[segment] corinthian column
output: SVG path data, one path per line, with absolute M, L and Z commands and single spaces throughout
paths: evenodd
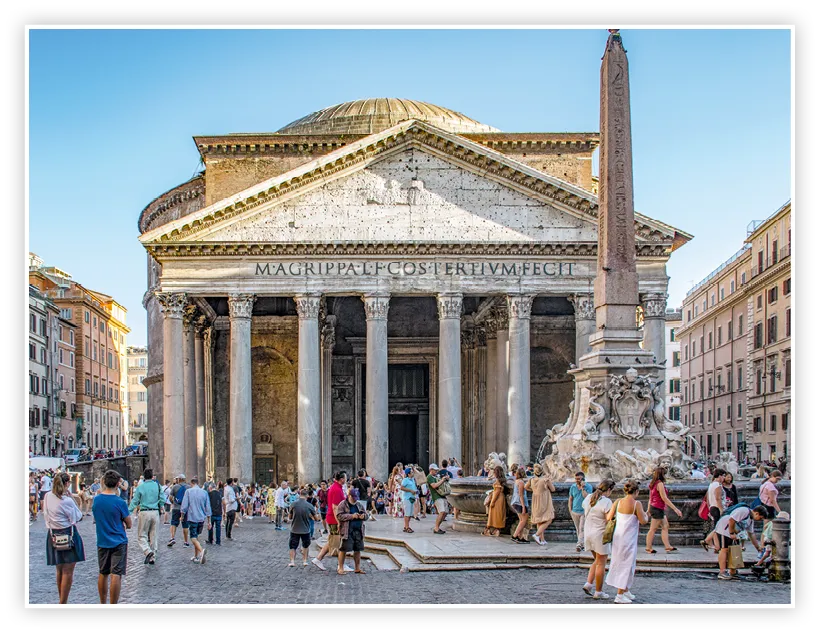
M 497 452 L 504 452 L 508 444 L 509 398 L 509 317 L 505 299 L 503 304 L 497 306 L 495 313 L 495 320 L 497 336 L 497 360 L 496 364 L 497 378 L 497 389 L 496 402 L 497 408 L 495 441 L 493 450 Z
M 594 299 L 592 293 L 586 294 L 573 294 L 568 297 L 575 310 L 576 344 L 575 363 L 578 364 L 579 359 L 591 350 L 589 343 L 589 339 L 596 329 Z
M 183 472 L 185 465 L 184 400 L 183 313 L 187 300 L 185 293 L 166 293 L 156 292 L 163 316 L 163 409 L 164 431 L 164 477 L 169 479 Z
M 189 304 L 186 308 L 183 317 L 184 361 L 184 391 L 185 461 L 185 473 L 188 478 L 198 475 L 197 468 L 197 444 L 196 440 L 197 422 L 197 385 L 196 378 L 194 320 L 198 317 L 195 305 Z
M 531 309 L 534 296 L 530 295 L 507 296 L 509 315 L 509 403 L 508 446 L 507 457 L 508 463 L 526 464 L 530 459 L 531 450 L 530 445 L 530 321 Z
M 254 299 L 253 294 L 230 294 L 228 299 L 230 322 L 230 401 L 229 405 L 230 447 L 230 477 L 238 478 L 241 483 L 250 483 L 253 478 L 252 405 L 251 348 L 251 318 Z
M 493 315 L 485 321 L 486 331 L 486 386 L 485 417 L 483 450 L 480 456 L 484 460 L 489 452 L 499 452 L 500 448 L 496 443 L 498 408 L 497 402 L 498 386 L 498 341 L 496 320 Z
M 438 453 L 443 458 L 455 457 L 463 462 L 461 428 L 461 351 L 460 318 L 462 307 L 462 294 L 440 294 L 437 298 L 439 321 L 438 409 Z
M 204 333 L 207 323 L 206 316 L 199 316 L 195 322 L 194 345 L 195 378 L 196 388 L 196 437 L 195 441 L 196 457 L 196 473 L 201 477 L 207 477 L 206 469 L 205 448 L 205 368 Z
M 318 320 L 321 297 L 309 295 L 299 295 L 294 298 L 299 319 L 297 423 L 297 474 L 299 483 L 303 485 L 320 480 L 321 454 L 321 409 L 319 331 Z
M 388 385 L 387 322 L 389 306 L 389 295 L 367 295 L 362 298 L 365 308 L 367 330 L 366 353 L 366 442 L 365 451 L 366 467 L 370 475 L 380 481 L 385 481 L 389 475 L 388 464 L 388 444 L 389 438 L 388 415 Z
M 665 331 L 666 303 L 667 295 L 658 293 L 647 293 L 640 296 L 643 313 L 643 349 L 652 353 L 655 357 L 657 363 L 662 363 L 665 357 Z M 665 391 L 665 371 L 661 369 L 658 377 L 661 381 L 661 396 Z
M 332 476 L 332 368 L 333 350 L 336 341 L 335 332 L 336 316 L 330 315 L 325 318 L 321 333 L 321 347 L 322 351 L 321 366 L 322 403 L 321 434 L 321 449 L 322 461 L 321 465 L 322 479 L 329 480 Z

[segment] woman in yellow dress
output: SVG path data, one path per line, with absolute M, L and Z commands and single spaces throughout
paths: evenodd
M 507 505 L 505 492 L 506 474 L 502 466 L 496 466 L 494 473 L 495 480 L 489 501 L 487 525 L 482 535 L 493 536 L 500 536 L 500 530 L 504 528 L 506 523 L 507 509 Z
M 544 533 L 554 519 L 555 515 L 553 506 L 551 493 L 556 491 L 551 479 L 545 475 L 542 465 L 537 463 L 533 469 L 533 477 L 525 485 L 525 489 L 531 492 L 532 506 L 532 516 L 531 521 L 536 527 L 536 533 L 533 539 L 540 545 L 546 545 Z

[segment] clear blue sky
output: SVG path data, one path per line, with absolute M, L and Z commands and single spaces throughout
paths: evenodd
M 436 103 L 508 132 L 598 131 L 599 124 L 599 67 L 607 32 L 603 30 L 384 30 L 378 31 L 334 30 L 224 31 L 212 30 L 34 30 L 30 32 L 30 249 L 89 287 L 112 295 L 128 309 L 129 344 L 146 342 L 146 319 L 141 300 L 146 287 L 145 253 L 137 239 L 139 212 L 157 195 L 193 176 L 199 161 L 192 135 L 272 131 L 310 112 L 339 102 L 368 97 L 402 97 Z M 669 306 L 679 305 L 687 289 L 741 247 L 749 221 L 766 218 L 791 196 L 790 32 L 786 30 L 623 30 L 630 63 L 636 210 L 696 235 L 694 240 L 671 256 Z

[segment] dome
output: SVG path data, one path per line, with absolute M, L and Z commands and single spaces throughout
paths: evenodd
M 352 134 L 373 134 L 384 130 L 408 119 L 415 119 L 427 122 L 443 130 L 459 134 L 498 132 L 496 128 L 482 124 L 458 112 L 435 105 L 413 100 L 390 98 L 378 98 L 352 101 L 332 106 L 310 114 L 283 127 L 276 133 L 283 134 L 305 134 L 310 135 L 329 134 L 333 135 Z

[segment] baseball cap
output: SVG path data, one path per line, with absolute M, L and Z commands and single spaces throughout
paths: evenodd
M 429 470 L 438 470 L 439 468 L 437 464 L 435 463 L 431 463 L 428 469 Z
M 360 493 L 358 489 L 358 488 L 353 487 L 348 490 L 349 495 L 355 500 L 358 501 L 360 497 Z
M 178 477 L 178 479 L 186 479 L 186 478 L 185 474 L 179 474 Z
M 405 467 L 404 473 L 405 475 L 409 475 L 412 471 L 413 470 L 409 467 L 407 467 L 406 469 Z

